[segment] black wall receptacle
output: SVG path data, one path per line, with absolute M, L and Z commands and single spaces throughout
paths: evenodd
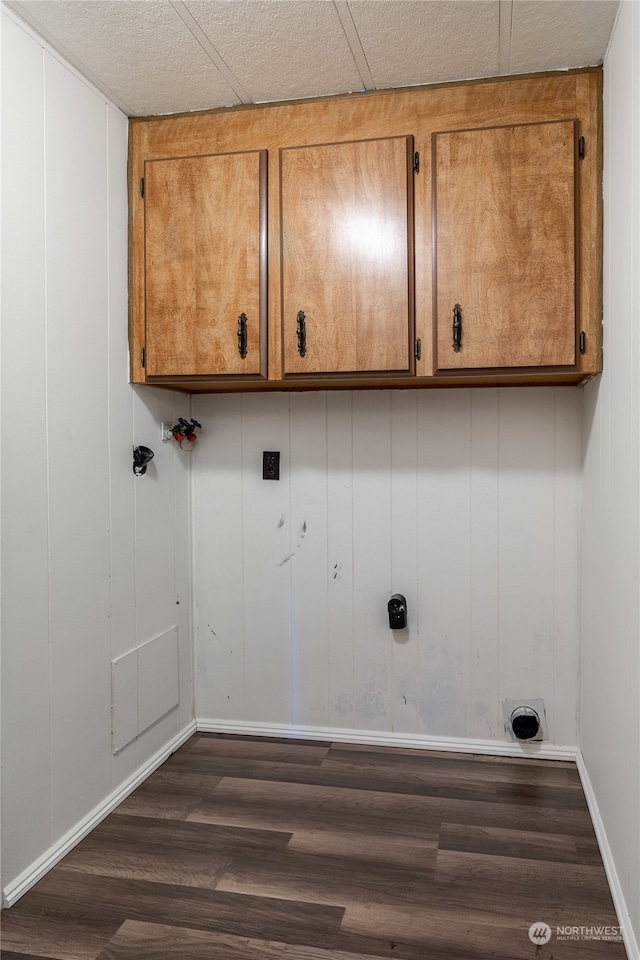
M 146 472 L 148 464 L 154 456 L 154 452 L 149 448 L 145 446 L 137 446 L 133 448 L 133 472 L 136 477 L 143 476 Z
M 279 480 L 280 466 L 280 451 L 263 451 L 263 480 Z
M 397 594 L 392 596 L 387 605 L 388 611 L 390 629 L 404 629 L 407 625 L 407 603 L 406 599 L 403 595 Z

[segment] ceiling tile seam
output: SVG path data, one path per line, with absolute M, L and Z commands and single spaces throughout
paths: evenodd
M 170 4 L 192 35 L 202 48 L 241 103 L 248 104 L 253 103 L 252 99 L 228 66 L 207 35 L 182 0 L 169 0 Z
M 499 30 L 498 75 L 502 76 L 510 74 L 511 70 L 511 48 L 513 13 L 513 0 L 499 0 Z
M 376 85 L 369 67 L 368 61 L 347 0 L 334 0 L 334 5 L 351 51 L 362 82 L 363 89 L 368 90 L 376 89 Z
M 135 116 L 135 111 L 127 104 L 106 84 L 99 78 L 77 57 L 60 42 L 58 38 L 45 28 L 38 19 L 17 0 L 2 0 L 2 4 L 30 28 L 34 31 L 36 35 L 50 47 L 50 53 L 64 64 L 69 66 L 119 109 L 128 116 Z

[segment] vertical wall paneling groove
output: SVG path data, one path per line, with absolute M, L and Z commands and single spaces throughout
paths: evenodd
M 8 17 L 2 24 L 2 90 L 14 84 L 21 92 L 20 99 L 3 101 L 2 116 L 2 350 L 2 537 L 2 680 L 2 781 L 14 784 L 14 791 L 5 790 L 2 801 L 3 837 L 7 839 L 11 825 L 12 847 L 2 862 L 5 877 L 32 860 L 51 843 L 51 804 L 50 759 L 51 747 L 47 475 L 45 313 L 43 51 Z M 28 465 L 24 441 L 19 438 L 28 423 Z M 20 731 L 19 744 L 15 742 L 17 726 Z
M 511 392 L 503 390 L 500 401 L 499 519 L 500 597 L 499 616 L 500 698 L 544 696 L 548 709 L 553 690 L 553 602 L 554 594 L 553 571 L 553 491 L 555 408 L 557 390 L 537 392 L 526 388 Z M 575 607 L 578 598 L 577 573 L 574 568 L 572 601 Z M 574 464 L 574 497 L 578 495 Z M 574 430 L 579 431 L 579 420 L 576 416 Z M 576 679 L 571 676 L 572 688 Z
M 193 685 L 193 672 L 194 650 L 192 628 L 193 575 L 192 564 L 191 520 L 192 515 L 191 494 L 192 465 L 195 451 L 174 451 L 172 459 L 173 501 L 173 516 L 170 515 L 174 537 L 173 558 L 174 587 L 173 592 L 173 620 L 178 630 L 178 666 L 179 702 L 176 713 L 176 730 L 180 731 L 193 720 L 195 708 Z M 190 398 L 176 393 L 174 400 L 175 419 L 182 415 L 191 415 Z M 179 413 L 184 408 L 188 414 Z
M 178 625 L 179 663 L 189 670 L 188 606 L 190 601 L 188 588 L 181 594 L 177 580 L 176 551 L 178 536 L 175 526 L 178 501 L 182 504 L 183 521 L 187 536 L 182 532 L 180 539 L 185 551 L 181 562 L 188 573 L 189 561 L 188 520 L 183 516 L 188 509 L 189 457 L 193 455 L 179 450 L 175 444 L 160 441 L 160 422 L 173 423 L 179 416 L 190 417 L 190 400 L 188 396 L 167 391 L 134 388 L 133 443 L 150 446 L 155 454 L 144 477 L 134 480 L 135 528 L 136 638 L 137 647 Z M 178 714 L 175 708 L 137 738 L 137 767 L 159 750 L 178 731 Z M 179 487 L 175 485 L 178 475 L 182 481 Z M 175 460 L 180 460 L 182 466 L 176 467 Z
M 310 392 L 291 395 L 290 404 L 290 549 L 291 557 L 287 564 L 290 581 L 291 605 L 291 698 L 293 720 L 295 724 L 328 726 L 328 618 L 326 586 L 328 561 L 327 550 L 327 429 L 327 393 Z
M 640 484 L 640 336 L 637 319 L 640 308 L 640 283 L 638 272 L 640 245 L 640 14 L 636 3 L 622 2 L 605 62 L 604 73 L 604 373 L 584 390 L 582 543 L 583 547 L 581 679 L 581 749 L 616 876 L 612 878 L 612 889 L 619 892 L 617 907 L 636 942 L 632 948 L 637 958 L 640 941 L 640 718 L 638 707 L 640 687 L 640 602 L 637 589 L 640 575 L 640 514 L 638 491 Z
M 353 502 L 353 393 L 346 391 L 327 393 L 327 420 L 326 431 L 327 453 L 327 617 L 329 726 L 350 727 L 354 725 L 355 686 L 353 592 L 354 560 Z
M 564 678 L 579 676 L 579 650 L 575 643 L 575 637 L 580 635 L 580 605 L 567 603 L 567 598 L 580 592 L 581 536 L 581 515 L 582 507 L 581 490 L 576 497 L 575 480 L 575 464 L 581 460 L 581 430 L 575 426 L 582 423 L 582 392 L 556 387 L 555 420 L 555 443 L 553 481 L 554 485 L 553 498 L 554 509 L 553 576 L 554 595 L 553 602 L 553 624 L 552 665 L 554 734 L 558 743 L 570 742 L 575 730 L 579 730 L 579 703 L 567 697 Z
M 241 404 L 242 416 L 242 476 L 237 478 L 242 490 L 242 548 L 244 572 L 244 663 L 247 718 L 267 722 L 282 722 L 291 716 L 292 667 L 291 656 L 291 564 L 297 530 L 292 529 L 290 486 L 291 482 L 290 435 L 290 395 L 282 393 L 269 397 L 258 395 L 243 395 Z M 264 450 L 281 451 L 280 481 L 263 481 L 262 476 L 262 454 Z M 234 619 L 238 619 L 239 611 L 234 610 Z
M 471 393 L 471 433 L 470 568 L 470 619 L 471 627 L 469 708 L 476 736 L 489 738 L 502 736 L 499 683 L 500 671 L 498 617 L 500 594 L 498 539 L 498 471 L 500 424 L 500 391 L 483 391 Z
M 465 736 L 469 725 L 468 715 L 470 620 L 470 541 L 469 537 L 471 426 L 471 394 L 469 390 L 457 390 L 450 395 L 441 392 L 425 393 L 419 397 L 418 464 L 419 527 L 418 532 L 420 581 L 421 585 L 420 632 L 421 733 L 447 729 L 450 736 Z
M 353 633 L 355 689 L 354 726 L 368 729 L 386 729 L 392 716 L 393 695 L 392 682 L 392 646 L 388 626 L 386 603 L 391 592 L 391 515 L 390 502 L 391 480 L 391 395 L 389 391 L 369 392 L 355 392 L 353 398 L 353 578 L 354 629 Z
M 197 715 L 203 719 L 503 740 L 502 698 L 544 697 L 552 744 L 575 744 L 579 592 L 580 430 L 581 400 L 577 389 L 549 388 L 428 391 L 376 391 L 193 397 L 194 414 L 211 432 L 194 453 L 194 568 L 196 605 Z M 394 591 L 406 594 L 410 612 L 407 631 L 389 631 L 386 604 Z M 281 481 L 261 480 L 262 450 L 281 450 Z
M 47 368 L 50 498 L 49 504 L 52 666 L 52 742 L 53 836 L 64 833 L 111 789 L 111 770 L 101 761 L 110 751 L 109 589 L 107 395 L 106 139 L 103 102 L 51 55 L 45 54 L 45 80 L 47 309 Z M 84 777 L 85 790 L 76 789 Z
M 391 566 L 390 593 L 401 593 L 407 598 L 408 614 L 408 627 L 400 631 L 387 630 L 387 642 L 392 652 L 393 684 L 393 727 L 414 731 L 419 729 L 419 699 L 416 681 L 418 674 L 418 640 L 420 628 L 418 598 L 419 594 L 417 505 L 418 411 L 418 395 L 416 391 L 394 391 L 391 395 L 390 449 L 391 459 L 390 519 L 391 525 Z M 382 615 L 387 614 L 382 601 Z
M 244 637 L 243 509 L 242 434 L 241 395 L 218 396 L 215 402 L 202 406 L 198 400 L 194 415 L 203 425 L 202 436 L 192 454 L 195 504 L 193 524 L 194 552 L 194 600 L 196 648 L 196 701 L 213 704 L 216 715 L 223 719 L 245 716 Z
M 111 644 L 111 661 L 136 647 L 135 611 L 136 607 L 135 538 L 130 535 L 135 528 L 134 497 L 134 478 L 129 462 L 133 441 L 133 391 L 126 388 L 128 352 L 127 336 L 120 320 L 127 310 L 127 251 L 123 248 L 122 237 L 127 231 L 126 180 L 127 129 L 119 112 L 107 105 L 106 114 L 108 145 L 107 165 L 108 171 L 108 248 L 109 268 L 108 305 L 109 379 L 108 383 L 109 453 L 111 603 L 110 616 Z M 112 788 L 133 772 L 137 765 L 137 748 L 134 740 L 112 758 Z
M 189 415 L 189 396 L 151 390 L 139 397 L 127 381 L 127 119 L 4 7 L 2 11 L 2 230 L 2 464 L 3 508 L 2 888 L 14 900 L 93 817 L 188 725 L 193 715 L 190 608 L 189 454 L 160 441 L 160 421 Z M 178 626 L 180 703 L 114 756 L 111 735 L 111 661 Z M 147 664 L 145 675 L 150 688 L 170 688 L 176 658 Z M 132 443 L 149 444 L 157 455 L 146 477 L 136 482 L 132 472 Z M 128 717 L 138 704 L 125 703 Z

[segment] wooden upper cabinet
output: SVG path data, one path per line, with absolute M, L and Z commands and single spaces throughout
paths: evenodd
M 147 160 L 144 167 L 144 225 L 146 377 L 201 376 L 266 376 L 266 151 L 247 152 Z
M 546 75 L 501 79 L 131 120 L 129 145 L 130 255 L 130 365 L 132 381 L 197 392 L 518 384 L 582 384 L 602 370 L 602 70 L 592 69 Z
M 413 138 L 406 136 L 280 149 L 281 192 L 282 343 L 284 375 L 413 372 Z
M 577 145 L 575 120 L 434 133 L 432 139 L 434 215 L 434 320 L 436 369 L 442 371 L 463 368 L 573 367 L 577 363 L 576 294 L 577 288 L 576 163 Z

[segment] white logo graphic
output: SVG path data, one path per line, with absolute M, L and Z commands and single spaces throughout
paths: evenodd
M 529 937 L 532 942 L 537 945 L 542 945 L 547 943 L 551 938 L 552 934 L 551 927 L 546 923 L 538 921 L 532 924 L 529 929 Z

